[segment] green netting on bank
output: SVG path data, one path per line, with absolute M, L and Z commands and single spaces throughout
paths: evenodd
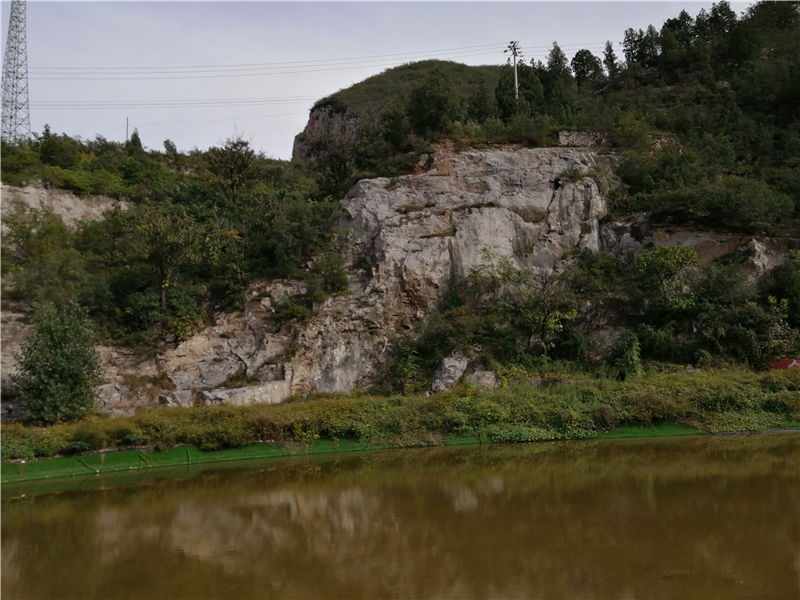
M 382 448 L 383 446 L 364 444 L 347 440 L 334 441 L 328 440 L 317 440 L 313 444 L 290 447 L 260 443 L 246 446 L 215 451 L 203 451 L 194 446 L 180 446 L 165 451 L 147 450 L 131 450 L 45 459 L 22 462 L 10 462 L 2 464 L 2 483 L 66 477 L 76 477 L 106 473 L 229 461 L 289 456 L 308 453 L 338 452 Z

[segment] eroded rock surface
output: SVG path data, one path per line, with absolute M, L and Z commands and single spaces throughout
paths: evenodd
M 18 187 L 2 185 L 2 215 L 4 219 L 18 204 L 32 209 L 49 211 L 61 217 L 67 226 L 73 227 L 79 222 L 83 221 L 100 220 L 104 213 L 115 208 L 126 210 L 131 207 L 131 203 L 127 201 L 98 195 L 78 196 L 69 191 L 44 187 L 40 184 L 32 184 L 24 187 Z
M 350 292 L 325 299 L 305 322 L 279 319 L 279 302 L 306 291 L 301 282 L 281 281 L 251 286 L 243 312 L 218 315 L 213 325 L 155 357 L 143 359 L 121 349 L 102 349 L 106 378 L 100 394 L 102 412 L 130 413 L 144 406 L 276 403 L 294 394 L 311 392 L 349 392 L 374 385 L 389 366 L 397 333 L 411 327 L 440 304 L 453 288 L 486 260 L 486 253 L 507 257 L 517 266 L 543 276 L 562 269 L 567 255 L 583 249 L 612 251 L 619 256 L 630 258 L 648 244 L 677 244 L 695 248 L 703 260 L 745 248 L 762 274 L 775 266 L 786 252 L 767 239 L 651 227 L 644 216 L 627 223 L 600 223 L 609 206 L 597 180 L 607 182 L 616 158 L 589 148 L 525 148 L 501 147 L 456 153 L 444 151 L 426 159 L 419 174 L 359 181 L 342 201 L 341 246 L 350 274 Z M 460 367 L 447 386 L 453 385 L 466 371 Z M 495 386 L 483 374 L 475 385 Z M 609 337 L 616 332 L 610 323 Z

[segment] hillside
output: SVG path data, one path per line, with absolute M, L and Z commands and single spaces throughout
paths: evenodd
M 428 60 L 407 64 L 387 70 L 380 74 L 373 76 L 318 101 L 313 106 L 312 111 L 329 107 L 335 111 L 348 111 L 359 114 L 378 112 L 386 105 L 408 94 L 414 85 L 429 76 L 432 71 L 437 70 L 454 82 L 455 89 L 461 96 L 468 97 L 482 90 L 493 91 L 496 87 L 503 68 L 495 65 L 477 66 L 470 66 L 450 61 Z
M 692 19 L 683 13 L 656 30 L 626 31 L 625 61 L 578 52 L 571 62 L 555 44 L 547 63 L 520 67 L 520 103 L 510 95 L 511 67 L 475 67 L 432 61 L 393 69 L 319 102 L 301 139 L 308 158 L 287 163 L 266 159 L 239 137 L 203 152 L 179 153 L 168 139 L 162 152 L 144 149 L 136 133 L 127 144 L 74 138 L 46 130 L 29 143 L 2 147 L 3 182 L 69 189 L 85 197 L 98 194 L 127 200 L 95 221 L 66 224 L 57 214 L 21 203 L 3 208 L 3 302 L 23 321 L 35 321 L 34 305 L 83 306 L 90 315 L 105 370 L 101 396 L 105 412 L 130 412 L 153 404 L 186 405 L 266 403 L 316 391 L 349 392 L 358 389 L 415 392 L 450 388 L 463 377 L 488 386 L 500 385 L 510 372 L 535 381 L 541 374 L 583 372 L 616 379 L 635 378 L 644 372 L 735 364 L 764 369 L 771 359 L 800 353 L 800 135 L 798 7 L 796 3 L 757 4 L 738 18 L 724 2 Z M 556 146 L 559 130 L 568 147 Z

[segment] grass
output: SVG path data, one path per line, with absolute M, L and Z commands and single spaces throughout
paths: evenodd
M 526 377 L 503 378 L 504 386 L 491 392 L 467 386 L 432 396 L 321 395 L 276 405 L 206 407 L 189 409 L 157 409 L 134 417 L 89 419 L 82 422 L 45 427 L 28 427 L 18 424 L 2 426 L 3 481 L 82 474 L 288 455 L 307 452 L 339 452 L 351 449 L 579 439 L 651 435 L 671 435 L 726 431 L 756 431 L 800 428 L 800 369 L 766 373 L 730 369 L 697 373 L 655 373 L 621 382 L 578 373 L 529 373 L 541 383 L 535 387 L 521 383 Z M 92 455 L 99 450 L 131 450 Z M 59 455 L 54 461 L 31 461 Z
M 682 424 L 667 422 L 660 422 L 647 425 L 623 425 L 616 428 L 599 436 L 600 439 L 618 439 L 627 438 L 650 437 L 692 435 L 700 435 L 706 432 Z
M 437 67 L 449 77 L 457 91 L 467 97 L 481 89 L 493 93 L 497 85 L 503 67 L 494 65 L 470 66 L 450 61 L 427 60 L 412 63 L 389 69 L 345 89 L 339 91 L 317 102 L 315 108 L 324 106 L 341 107 L 357 113 L 370 112 L 381 108 L 391 101 L 406 96 L 410 90 L 427 76 L 433 69 Z

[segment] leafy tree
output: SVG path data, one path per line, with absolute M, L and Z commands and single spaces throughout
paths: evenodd
M 259 156 L 250 146 L 249 142 L 240 136 L 228 139 L 222 146 L 210 148 L 204 155 L 204 160 L 206 167 L 213 177 L 214 182 L 220 191 L 225 208 L 234 207 L 241 202 L 249 187 L 253 185 L 258 175 L 259 161 Z
M 36 176 L 38 171 L 39 161 L 38 153 L 33 149 L 29 143 L 25 142 L 18 144 L 12 144 L 3 139 L 0 142 L 0 169 L 4 183 L 12 185 L 23 185 Z
M 468 98 L 467 105 L 467 117 L 477 123 L 483 123 L 492 118 L 496 118 L 499 114 L 496 98 L 484 87 L 482 86 Z
M 86 276 L 85 259 L 74 246 L 73 236 L 60 217 L 48 211 L 39 211 L 16 205 L 3 216 L 3 224 L 6 229 L 2 238 L 2 254 L 3 291 L 5 295 L 14 299 L 23 299 L 29 302 L 48 302 L 62 304 L 77 294 Z
M 675 246 L 656 246 L 639 254 L 634 261 L 633 267 L 641 277 L 641 284 L 644 289 L 657 304 L 664 304 L 669 311 L 681 312 L 694 304 L 692 284 L 691 268 L 699 264 L 696 252 L 690 248 Z
M 466 294 L 480 311 L 486 311 L 487 321 L 499 329 L 509 328 L 525 340 L 520 350 L 537 355 L 546 355 L 555 346 L 555 341 L 564 328 L 565 323 L 576 316 L 562 280 L 552 275 L 545 276 L 538 282 L 531 270 L 516 268 L 508 257 L 498 257 L 484 249 L 484 263 L 470 274 Z
M 537 70 L 533 67 L 520 62 L 517 67 L 519 88 L 519 101 L 515 100 L 513 67 L 504 67 L 495 90 L 495 98 L 501 118 L 506 121 L 510 120 L 514 115 L 519 114 L 526 116 L 544 112 L 544 89 Z
M 141 206 L 129 217 L 127 233 L 128 250 L 132 259 L 151 265 L 160 294 L 161 309 L 166 311 L 168 292 L 175 286 L 182 268 L 198 260 L 201 237 L 198 226 L 187 214 L 183 207 L 165 201 L 158 204 L 146 203 Z
M 551 115 L 562 122 L 570 121 L 570 112 L 577 98 L 577 87 L 565 54 L 554 41 L 553 46 L 548 55 L 546 67 L 543 74 L 543 82 L 545 98 Z
M 454 86 L 448 75 L 436 66 L 422 82 L 411 89 L 406 108 L 409 120 L 414 131 L 422 135 L 447 131 L 452 123 L 462 117 L 463 99 Z
M 571 66 L 578 86 L 581 87 L 588 85 L 595 85 L 601 82 L 603 78 L 603 74 L 602 65 L 599 59 L 588 50 L 582 49 L 576 53 L 571 62 Z
M 135 127 L 130 138 L 125 144 L 125 149 L 126 153 L 130 156 L 140 156 L 144 154 L 144 148 L 139 135 L 138 130 Z
M 18 395 L 32 423 L 39 425 L 48 425 L 63 421 L 73 421 L 84 417 L 93 410 L 97 387 L 101 381 L 101 371 L 93 340 L 93 330 L 86 309 L 75 303 L 69 303 L 60 309 L 50 304 L 39 305 L 34 313 L 31 333 L 16 358 L 20 370 L 11 378 L 18 389 Z
M 77 166 L 80 159 L 80 146 L 77 141 L 64 134 L 58 135 L 52 133 L 49 125 L 46 124 L 38 141 L 39 157 L 42 164 L 55 166 L 63 168 L 73 168 Z

